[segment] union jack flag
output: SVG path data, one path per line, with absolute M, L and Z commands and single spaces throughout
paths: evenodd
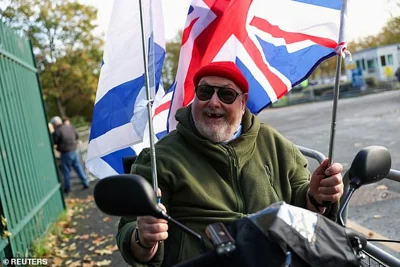
M 163 90 L 157 90 L 165 52 L 162 27 L 162 13 L 160 1 L 144 1 L 146 14 L 150 14 L 150 6 L 154 6 L 154 25 L 146 23 L 148 44 L 154 44 L 153 49 L 148 48 L 149 62 L 153 62 L 155 82 L 150 88 L 158 93 L 155 95 L 153 121 L 157 140 L 176 127 L 175 114 L 178 109 L 191 103 L 194 97 L 194 86 L 192 78 L 197 69 L 213 61 L 234 61 L 248 80 L 250 88 L 247 106 L 255 115 L 288 92 L 293 87 L 308 77 L 319 63 L 345 49 L 343 33 L 343 21 L 346 16 L 344 0 L 328 0 L 192 0 L 184 30 L 176 80 L 168 92 L 163 96 Z M 149 146 L 145 95 L 142 62 L 139 28 L 139 24 L 138 5 L 135 1 L 120 0 L 115 3 L 109 32 L 96 101 L 86 162 L 87 168 L 99 178 L 123 172 L 122 158 L 140 152 L 143 147 Z
M 166 102 L 163 107 L 157 109 L 159 113 L 169 108 L 169 130 L 175 129 L 176 123 L 174 116 L 178 109 L 191 103 L 194 97 L 194 85 L 191 79 L 198 68 L 214 61 L 234 61 L 249 81 L 249 98 L 247 106 L 253 113 L 257 114 L 266 107 L 277 100 L 310 75 L 319 63 L 328 58 L 336 55 L 335 50 L 340 51 L 345 49 L 345 42 L 339 41 L 341 17 L 343 17 L 342 0 L 193 0 L 190 6 L 185 27 L 183 33 L 182 44 L 176 80 L 173 86 L 173 96 L 170 103 Z

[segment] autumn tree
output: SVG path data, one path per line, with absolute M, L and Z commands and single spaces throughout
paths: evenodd
M 164 88 L 167 90 L 175 80 L 178 66 L 180 52 L 182 37 L 182 31 L 179 31 L 175 37 L 172 41 L 166 42 L 166 53 L 165 60 L 162 73 Z
M 0 7 L 0 16 L 1 20 L 17 31 L 24 33 L 32 42 L 40 74 L 44 98 L 50 115 L 58 114 L 62 116 L 74 116 L 85 110 L 85 117 L 89 120 L 91 116 L 97 84 L 102 55 L 101 51 L 103 43 L 100 38 L 93 35 L 93 31 L 96 26 L 94 22 L 98 13 L 94 7 L 82 4 L 75 0 L 10 0 L 7 5 Z

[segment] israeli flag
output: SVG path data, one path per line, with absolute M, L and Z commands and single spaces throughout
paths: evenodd
M 98 178 L 123 173 L 122 157 L 137 155 L 133 146 L 142 143 L 148 122 L 147 99 L 145 81 L 139 1 L 125 0 L 115 0 L 108 30 L 92 120 L 91 130 L 86 161 L 86 166 L 90 172 Z M 164 95 L 164 91 L 161 85 L 161 76 L 165 53 L 164 27 L 161 1 L 142 0 L 142 6 L 144 21 L 146 52 L 148 59 L 150 86 L 153 100 L 158 91 L 158 95 Z

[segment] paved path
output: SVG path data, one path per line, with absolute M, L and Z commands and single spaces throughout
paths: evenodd
M 124 267 L 129 266 L 123 259 L 116 246 L 115 235 L 117 229 L 119 218 L 108 216 L 98 210 L 93 199 L 93 188 L 97 181 L 90 182 L 90 189 L 82 190 L 82 186 L 78 178 L 72 178 L 72 192 L 65 198 L 68 206 L 68 212 L 71 216 L 71 220 L 63 231 L 67 233 L 70 232 L 66 239 L 60 239 L 56 241 L 56 246 L 52 252 L 53 266 L 64 266 L 73 267 L 81 266 L 85 267 L 100 266 Z

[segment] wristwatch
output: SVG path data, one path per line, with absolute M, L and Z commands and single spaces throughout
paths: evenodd
M 134 238 L 135 243 L 139 245 L 141 248 L 146 249 L 148 250 L 153 248 L 155 246 L 146 246 L 141 243 L 139 237 L 139 231 L 137 226 L 134 231 L 135 231 Z
M 311 203 L 316 209 L 316 210 L 320 211 L 321 206 L 322 207 L 326 207 L 325 206 L 319 203 L 318 202 L 313 196 L 309 190 L 308 193 L 309 199 Z

